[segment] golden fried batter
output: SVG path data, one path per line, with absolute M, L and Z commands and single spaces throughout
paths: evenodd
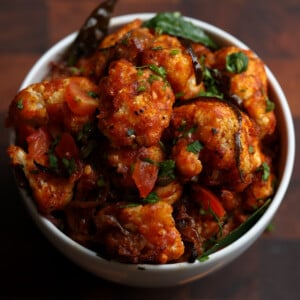
M 251 117 L 256 121 L 259 126 L 260 132 L 260 136 L 264 136 L 267 134 L 273 134 L 276 123 L 275 116 L 273 110 L 269 111 L 268 104 L 269 99 L 268 95 L 267 76 L 263 62 L 250 50 L 243 50 L 233 46 L 231 47 L 225 47 L 219 50 L 214 53 L 214 63 L 212 67 L 222 70 L 226 70 L 226 57 L 231 54 L 241 52 L 247 55 L 248 59 L 248 65 L 245 71 L 237 74 L 235 73 L 226 72 L 226 75 L 230 77 L 230 94 L 238 96 L 242 101 L 243 106 L 249 115 Z
M 95 218 L 95 222 L 97 227 L 98 235 L 105 245 L 106 252 L 111 257 L 116 257 L 126 262 L 139 263 L 156 263 L 161 264 L 176 260 L 184 253 L 184 247 L 180 235 L 175 226 L 174 220 L 172 216 L 172 206 L 162 201 L 155 204 L 140 205 L 133 207 L 122 207 L 122 205 L 112 205 L 100 210 Z
M 209 98 L 204 98 L 182 106 L 174 108 L 172 122 L 177 132 L 178 138 L 177 144 L 173 147 L 173 155 L 179 170 L 184 177 L 190 178 L 200 173 L 202 169 L 200 165 L 202 164 L 206 177 L 205 181 L 209 184 L 222 184 L 227 183 L 235 189 L 243 189 L 251 182 L 252 174 L 261 164 L 264 156 L 259 147 L 259 139 L 255 124 L 248 116 L 240 111 L 235 107 L 223 101 Z M 198 154 L 188 150 L 188 146 L 194 143 L 195 141 L 199 141 L 203 147 Z M 190 162 L 192 156 L 194 160 L 198 159 L 200 162 L 195 161 L 193 164 L 182 164 L 186 156 L 186 162 Z M 178 151 L 178 148 L 183 150 Z
M 9 109 L 9 115 L 7 121 L 7 125 L 13 125 L 21 130 L 24 125 L 35 127 L 47 125 L 62 129 L 65 129 L 77 134 L 84 124 L 94 119 L 94 115 L 98 106 L 97 93 L 98 93 L 97 86 L 91 81 L 84 77 L 71 77 L 69 78 L 57 79 L 50 81 L 46 81 L 39 83 L 33 84 L 19 92 L 11 103 Z
M 186 99 L 190 98 L 198 94 L 203 88 L 203 84 L 196 85 L 194 70 L 191 57 L 176 37 L 172 37 L 168 35 L 157 35 L 150 48 L 144 51 L 142 60 L 144 65 L 154 65 L 163 67 L 166 72 L 166 76 L 175 94 L 180 94 L 180 98 Z
M 112 63 L 109 70 L 109 75 L 101 80 L 100 87 L 101 92 L 99 109 L 98 122 L 99 129 L 106 135 L 114 146 L 126 146 L 138 144 L 140 146 L 149 146 L 157 144 L 161 137 L 163 130 L 168 126 L 172 111 L 172 105 L 174 101 L 174 95 L 168 83 L 161 77 L 149 69 L 145 68 L 138 69 L 131 63 L 123 59 L 121 59 Z

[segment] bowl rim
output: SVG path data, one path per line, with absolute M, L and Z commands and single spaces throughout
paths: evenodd
M 280 183 L 270 205 L 265 212 L 251 228 L 237 240 L 220 250 L 209 255 L 209 259 L 203 262 L 196 261 L 192 263 L 183 262 L 160 265 L 146 264 L 126 264 L 107 260 L 101 257 L 97 256 L 96 252 L 85 247 L 74 241 L 38 212 L 36 207 L 26 191 L 21 188 L 20 189 L 25 205 L 34 221 L 39 228 L 54 245 L 77 264 L 82 263 L 74 260 L 73 254 L 69 254 L 63 250 L 60 244 L 63 243 L 77 255 L 95 258 L 96 256 L 99 263 L 108 263 L 110 267 L 114 265 L 125 270 L 136 269 L 140 267 L 155 271 L 164 272 L 175 271 L 179 268 L 199 268 L 200 265 L 211 265 L 217 262 L 222 262 L 223 257 L 233 253 L 239 253 L 241 246 L 247 244 L 246 248 L 242 252 L 248 248 L 265 229 L 275 214 L 283 199 L 288 187 L 291 178 L 294 165 L 295 155 L 295 133 L 292 115 L 287 100 L 281 87 L 270 69 L 266 65 L 266 70 L 269 84 L 281 100 L 280 107 L 286 125 L 282 134 L 286 137 L 286 151 L 284 159 L 285 165 L 282 171 L 282 175 Z M 68 45 L 74 40 L 77 32 L 73 32 L 57 42 L 45 52 L 41 56 L 36 62 L 27 74 L 20 87 L 22 89 L 34 82 L 36 77 L 43 77 L 46 73 L 40 71 Z M 185 16 L 183 17 L 205 30 L 210 36 L 218 36 L 232 44 L 244 49 L 249 49 L 249 47 L 231 34 L 209 23 L 190 17 Z M 116 27 L 136 18 L 144 20 L 152 17 L 157 13 L 135 13 L 112 17 L 109 27 Z M 9 140 L 11 144 L 15 138 L 12 133 Z M 87 268 L 83 264 L 82 267 Z

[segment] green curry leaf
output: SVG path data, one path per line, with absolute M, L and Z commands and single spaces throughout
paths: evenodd
M 200 28 L 196 26 L 191 22 L 183 18 L 179 12 L 162 12 L 164 13 L 159 13 L 149 20 L 148 20 L 143 23 L 143 26 L 150 28 L 153 28 L 156 32 L 169 34 L 178 37 L 188 39 L 192 41 L 204 44 L 204 45 L 213 49 L 217 49 L 218 47 L 216 43 Z
M 271 201 L 271 199 L 267 199 L 265 203 L 252 214 L 247 220 L 234 230 L 225 237 L 218 241 L 210 248 L 197 258 L 199 261 L 203 261 L 203 258 L 208 256 L 213 253 L 225 247 L 234 242 L 238 239 L 250 229 L 258 220 L 264 213 L 268 207 Z

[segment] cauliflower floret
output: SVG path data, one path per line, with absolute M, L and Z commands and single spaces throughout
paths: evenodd
M 126 60 L 122 59 L 112 63 L 109 70 L 109 75 L 101 80 L 100 87 L 101 93 L 98 120 L 99 118 L 98 127 L 109 139 L 112 144 L 117 147 L 122 146 L 137 145 L 149 147 L 158 143 L 161 137 L 163 130 L 168 127 L 172 111 L 172 105 L 174 101 L 174 94 L 166 81 L 159 75 L 147 68 L 138 69 L 131 63 Z
M 175 226 L 174 220 L 172 216 L 173 207 L 165 202 L 160 201 L 154 204 L 138 205 L 134 207 L 123 207 L 119 204 L 115 205 L 111 205 L 99 211 L 95 219 L 96 226 L 98 235 L 105 246 L 106 253 L 111 257 L 118 257 L 121 261 L 135 263 L 157 263 L 161 264 L 176 260 L 184 253 L 184 246 L 179 233 Z

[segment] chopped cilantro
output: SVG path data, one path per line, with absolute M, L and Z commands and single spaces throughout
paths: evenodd
M 58 160 L 57 156 L 52 152 L 49 152 L 48 154 L 49 164 L 50 168 L 57 169 L 58 167 Z
M 180 53 L 180 50 L 178 49 L 171 49 L 169 53 L 172 55 L 176 55 Z
M 192 144 L 187 145 L 187 151 L 191 152 L 195 154 L 198 154 L 203 148 L 203 146 L 198 140 L 191 143 Z
M 151 70 L 157 74 L 158 75 L 165 79 L 166 77 L 167 72 L 166 72 L 165 68 L 161 66 L 157 66 L 153 64 L 150 64 L 149 66 L 150 70 Z
M 97 93 L 93 91 L 90 91 L 86 94 L 89 94 L 87 95 L 93 98 L 98 98 L 98 94 Z
M 76 163 L 74 158 L 69 159 L 65 157 L 63 157 L 62 160 L 62 162 L 67 171 L 69 176 L 70 176 L 77 170 Z
M 139 85 L 137 89 L 138 94 L 140 92 L 144 92 L 146 90 L 146 86 L 144 85 Z
M 265 111 L 268 112 L 270 112 L 274 110 L 275 108 L 275 103 L 273 102 L 268 98 L 266 98 L 266 107 Z
M 249 145 L 248 150 L 249 153 L 252 154 L 254 153 L 254 147 L 251 145 Z
M 269 165 L 265 162 L 263 162 L 261 166 L 258 169 L 258 171 L 262 171 L 262 179 L 263 181 L 267 181 L 270 175 L 270 169 Z
M 235 73 L 241 73 L 248 69 L 248 56 L 242 52 L 236 52 L 238 53 L 233 53 L 226 56 L 226 69 L 228 72 Z
M 142 202 L 147 203 L 153 204 L 159 201 L 160 200 L 156 192 L 152 192 L 148 194 L 147 197 L 144 198 L 143 197 Z
M 18 99 L 18 100 L 16 105 L 19 110 L 22 110 L 24 107 L 23 103 L 23 99 L 22 98 Z
M 154 81 L 160 80 L 160 77 L 156 75 L 152 74 L 151 73 L 148 79 L 148 81 L 151 85 Z
M 163 179 L 164 181 L 169 180 L 174 180 L 176 176 L 175 175 L 175 161 L 170 159 L 158 163 L 159 169 L 158 177 L 161 181 Z
M 152 50 L 157 51 L 157 50 L 161 50 L 164 48 L 161 46 L 155 46 L 157 47 L 152 47 Z

